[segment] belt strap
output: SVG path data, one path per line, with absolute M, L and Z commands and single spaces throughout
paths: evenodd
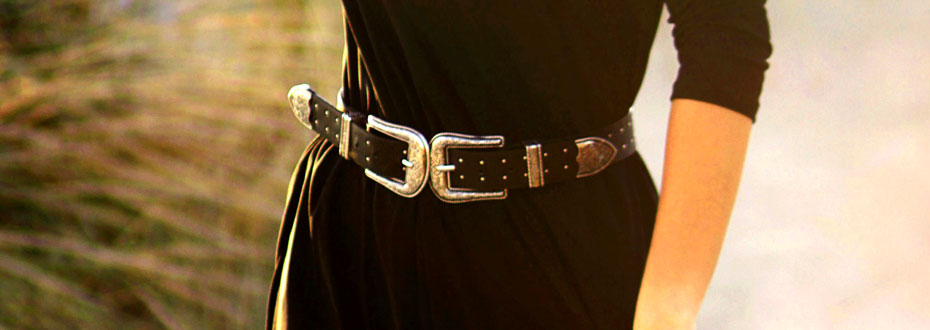
M 467 147 L 445 147 L 444 154 L 445 164 L 427 164 L 434 179 L 433 190 L 445 200 L 436 187 L 436 175 L 448 175 L 446 183 L 439 190 L 480 191 L 497 191 L 509 189 L 534 188 L 595 174 L 612 164 L 621 160 L 635 152 L 631 113 L 595 134 L 586 137 L 540 141 L 526 141 L 516 146 L 471 148 Z M 349 107 L 335 106 L 321 97 L 306 85 L 294 86 L 289 95 L 295 115 L 308 127 L 339 147 L 341 155 L 379 176 L 402 182 L 411 166 L 407 153 L 412 148 L 410 143 L 369 130 L 369 116 L 351 111 Z M 497 139 L 503 144 L 503 137 L 483 137 L 443 132 L 433 139 L 434 149 L 438 137 L 490 138 Z

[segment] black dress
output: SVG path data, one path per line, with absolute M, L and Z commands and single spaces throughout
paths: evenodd
M 642 159 L 636 154 L 593 176 L 536 189 L 512 190 L 506 200 L 458 204 L 442 203 L 427 189 L 411 200 L 397 195 L 367 178 L 360 167 L 339 157 L 330 143 L 315 139 L 294 172 L 277 248 L 277 264 L 270 293 L 268 326 L 329 329 L 427 329 L 474 328 L 630 329 L 656 213 L 657 192 Z M 598 129 L 625 116 L 641 84 L 663 4 L 661 0 L 570 1 L 452 0 L 344 0 L 347 44 L 343 86 L 347 105 L 420 131 L 428 138 L 441 131 L 481 135 L 504 135 L 508 143 L 573 136 Z M 770 48 L 764 0 L 667 0 L 681 67 L 671 97 L 696 99 L 720 105 L 754 118 Z

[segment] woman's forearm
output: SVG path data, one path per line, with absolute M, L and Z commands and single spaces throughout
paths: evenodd
M 697 314 L 714 270 L 725 234 L 728 221 L 736 196 L 752 123 L 748 117 L 719 106 L 695 100 L 675 99 L 672 104 L 667 137 L 663 177 L 655 228 L 636 309 L 634 330 L 659 329 L 689 329 L 694 327 Z

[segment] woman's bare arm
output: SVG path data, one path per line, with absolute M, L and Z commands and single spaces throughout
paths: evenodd
M 677 99 L 672 102 L 666 145 L 663 178 L 654 233 L 636 309 L 634 330 L 661 329 L 691 329 L 695 327 L 696 317 L 715 268 L 737 192 L 752 123 L 749 118 L 737 112 L 712 104 L 694 100 Z

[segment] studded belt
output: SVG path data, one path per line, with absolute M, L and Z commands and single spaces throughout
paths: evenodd
M 364 168 L 366 176 L 401 196 L 410 198 L 416 196 L 428 183 L 439 200 L 450 203 L 506 199 L 509 189 L 534 188 L 595 174 L 634 153 L 635 145 L 630 114 L 594 135 L 580 138 L 540 141 L 526 141 L 517 146 L 504 146 L 504 136 L 480 136 L 455 133 L 438 133 L 428 142 L 422 134 L 411 128 L 386 121 L 375 116 L 353 112 L 340 102 L 335 106 L 321 97 L 306 84 L 292 87 L 288 95 L 292 110 L 302 123 L 338 147 L 338 154 Z

